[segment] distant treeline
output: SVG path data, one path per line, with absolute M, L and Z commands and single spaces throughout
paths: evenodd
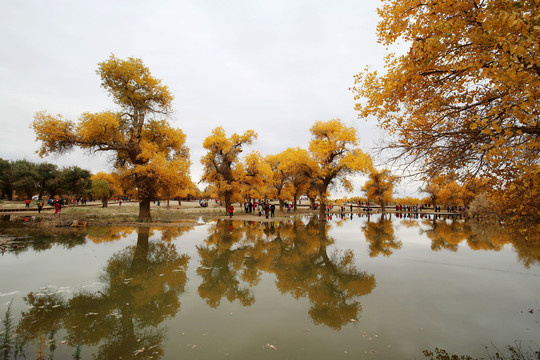
M 0 199 L 5 199 L 10 200 L 17 199 L 30 199 L 36 195 L 40 198 L 44 196 L 53 197 L 57 195 L 62 196 L 81 197 L 90 195 L 92 185 L 91 176 L 91 172 L 85 169 L 75 166 L 60 168 L 56 165 L 51 163 L 36 163 L 26 160 L 21 160 L 9 161 L 0 158 L 0 188 L 1 194 Z

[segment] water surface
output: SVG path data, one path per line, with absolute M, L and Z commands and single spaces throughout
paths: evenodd
M 10 302 L 17 338 L 26 344 L 21 348 L 29 360 L 41 352 L 49 359 L 179 359 L 335 359 L 423 359 L 422 351 L 438 348 L 475 357 L 486 357 L 485 345 L 502 347 L 517 342 L 535 348 L 540 338 L 540 250 L 501 228 L 471 224 L 455 219 L 408 219 L 356 216 L 334 217 L 325 223 L 306 218 L 302 221 L 266 223 L 234 221 L 213 221 L 194 227 L 91 227 L 84 231 L 67 231 L 56 234 L 23 234 L 21 230 L 2 229 L 3 236 L 24 238 L 20 246 L 0 257 L 0 310 L 5 313 Z

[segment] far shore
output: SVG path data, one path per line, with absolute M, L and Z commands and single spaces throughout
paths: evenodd
M 137 222 L 138 208 L 138 202 L 109 202 L 108 207 L 103 208 L 101 202 L 89 202 L 85 205 L 70 205 L 62 208 L 60 215 L 55 215 L 53 206 L 45 205 L 39 214 L 34 201 L 30 208 L 26 208 L 24 201 L 1 201 L 0 206 L 0 219 L 13 220 L 30 216 L 50 220 L 78 221 L 87 223 L 91 225 L 131 225 L 138 226 L 142 224 L 150 225 L 191 226 L 199 224 L 201 218 L 206 220 L 217 219 L 228 219 L 244 221 L 270 222 L 279 221 L 289 221 L 301 216 L 314 216 L 319 214 L 318 210 L 310 209 L 307 203 L 298 205 L 295 213 L 292 208 L 289 214 L 286 209 L 280 211 L 276 202 L 275 216 L 266 219 L 264 212 L 260 217 L 258 213 L 245 213 L 243 205 L 236 203 L 233 218 L 229 217 L 226 213 L 224 206 L 212 201 L 208 203 L 208 207 L 200 207 L 198 200 L 184 201 L 179 205 L 177 201 L 170 200 L 168 208 L 166 201 L 151 203 L 152 223 Z M 456 216 L 462 213 L 440 212 L 435 212 L 431 209 L 426 209 L 415 212 L 401 211 L 401 214 L 422 215 L 445 215 Z M 381 213 L 379 206 L 371 206 L 370 212 L 364 207 L 353 205 L 352 214 L 372 214 Z M 329 215 L 351 215 L 350 203 L 342 213 L 339 206 L 334 206 Z M 385 213 L 396 213 L 395 206 L 390 206 L 385 209 Z

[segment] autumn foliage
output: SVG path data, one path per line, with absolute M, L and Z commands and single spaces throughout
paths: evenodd
M 212 134 L 204 140 L 203 147 L 208 151 L 201 161 L 204 168 L 204 173 L 201 180 L 213 186 L 216 191 L 216 195 L 224 201 L 226 210 L 231 205 L 232 201 L 242 201 L 240 194 L 242 182 L 243 174 L 240 156 L 243 146 L 250 144 L 256 139 L 257 135 L 253 130 L 248 130 L 243 135 L 234 134 L 227 138 L 225 131 L 222 127 L 218 127 L 212 130 Z
M 358 147 L 359 140 L 355 128 L 345 126 L 339 118 L 325 122 L 316 122 L 309 131 L 312 133 L 312 139 L 309 147 L 310 155 L 313 160 L 313 168 L 308 170 L 318 192 L 319 199 L 321 203 L 320 210 L 320 219 L 324 218 L 325 207 L 328 195 L 328 190 L 333 186 L 341 185 L 348 190 L 352 190 L 352 185 L 350 181 L 350 176 L 359 173 L 367 173 L 372 167 L 371 158 Z
M 516 1 L 506 0 L 468 1 L 456 0 L 433 2 L 386 0 L 379 11 L 381 17 L 377 30 L 380 42 L 386 47 L 405 42 L 409 49 L 402 55 L 387 55 L 384 73 L 368 70 L 356 76 L 354 91 L 360 117 L 376 117 L 381 127 L 394 136 L 389 146 L 404 164 L 415 164 L 418 171 L 430 177 L 453 173 L 462 181 L 475 176 L 489 177 L 494 189 L 525 192 L 527 197 L 536 199 L 536 205 L 516 209 L 519 214 L 539 217 L 538 188 L 521 186 L 525 184 L 536 185 L 528 179 L 538 177 L 539 172 L 540 58 L 540 17 L 537 0 Z
M 391 174 L 390 170 L 384 169 L 380 171 L 374 168 L 369 174 L 369 179 L 361 189 L 367 194 L 368 201 L 374 202 L 380 205 L 383 212 L 384 212 L 386 203 L 392 201 L 394 185 L 398 182 L 399 178 L 396 176 Z
M 156 198 L 159 192 L 181 187 L 189 180 L 189 150 L 185 145 L 185 134 L 179 129 L 175 129 L 165 120 L 156 118 L 170 112 L 173 97 L 166 86 L 151 75 L 140 59 L 130 58 L 122 61 L 112 55 L 109 59 L 98 64 L 97 72 L 102 81 L 102 85 L 109 93 L 115 103 L 120 106 L 121 111 L 115 112 L 83 113 L 77 122 L 65 119 L 60 115 L 53 116 L 44 111 L 36 113 L 32 125 L 37 139 L 41 144 L 38 155 L 63 154 L 76 147 L 94 151 L 110 151 L 114 153 L 114 166 L 126 187 L 135 189 L 140 203 L 139 220 L 150 220 L 150 201 Z

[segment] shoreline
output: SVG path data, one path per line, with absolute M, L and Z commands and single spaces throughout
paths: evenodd
M 200 207 L 197 201 L 183 201 L 181 205 L 175 204 L 171 206 L 152 204 L 151 209 L 152 221 L 148 222 L 137 221 L 138 211 L 138 202 L 109 203 L 109 207 L 103 208 L 100 202 L 96 202 L 85 205 L 73 205 L 64 207 L 59 215 L 54 214 L 52 207 L 42 209 L 41 213 L 32 208 L 26 209 L 22 203 L 19 207 L 5 206 L 0 207 L 0 226 L 19 223 L 29 224 L 49 224 L 56 227 L 109 226 L 197 226 L 209 221 L 216 220 L 250 221 L 263 223 L 272 222 L 293 221 L 305 216 L 318 216 L 320 211 L 310 209 L 305 205 L 300 206 L 296 212 L 276 211 L 275 216 L 267 219 L 264 213 L 260 216 L 256 213 L 245 213 L 242 205 L 232 218 L 225 214 L 225 208 L 212 203 L 209 207 Z M 419 211 L 395 211 L 395 207 L 388 207 L 384 214 L 405 217 L 416 217 L 420 218 L 436 216 L 455 217 L 462 217 L 465 213 L 437 212 L 431 209 Z M 383 214 L 378 207 L 372 208 L 369 212 L 363 207 L 355 206 L 352 213 L 349 206 L 344 213 L 337 207 L 329 212 L 328 216 L 336 217 L 365 216 L 379 214 Z

